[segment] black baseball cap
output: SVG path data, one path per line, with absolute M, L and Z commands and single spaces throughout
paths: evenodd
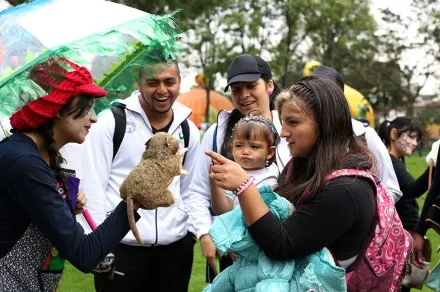
M 227 71 L 227 85 L 224 90 L 225 92 L 228 91 L 230 85 L 237 82 L 253 82 L 263 76 L 271 78 L 272 77 L 272 73 L 268 63 L 261 58 L 257 56 L 250 54 L 244 54 L 235 58 L 230 65 Z
M 333 81 L 334 82 L 344 91 L 344 82 L 342 77 L 337 70 L 334 69 L 330 67 L 321 65 L 314 70 L 313 71 L 311 75 L 314 76 L 322 76 L 327 78 Z

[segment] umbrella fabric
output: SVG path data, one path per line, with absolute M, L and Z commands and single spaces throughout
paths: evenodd
M 7 117 L 28 103 L 49 93 L 46 89 L 30 78 L 29 74 L 34 66 L 51 58 L 63 57 L 79 65 L 87 67 L 92 74 L 95 82 L 106 89 L 110 94 L 95 103 L 95 111 L 100 112 L 109 107 L 112 101 L 129 96 L 138 78 L 140 72 L 147 66 L 154 66 L 165 61 L 169 63 L 175 61 L 182 50 L 182 45 L 178 42 L 180 33 L 173 18 L 174 13 L 159 16 L 150 14 L 116 3 L 98 0 L 38 0 L 0 12 L 0 119 Z

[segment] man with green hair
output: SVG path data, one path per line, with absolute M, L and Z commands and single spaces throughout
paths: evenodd
M 140 246 L 130 231 L 114 251 L 115 257 L 114 274 L 95 274 L 95 291 L 187 291 L 192 268 L 195 239 L 192 225 L 189 221 L 189 185 L 191 181 L 199 145 L 199 130 L 188 118 L 191 113 L 190 109 L 176 101 L 179 92 L 181 80 L 179 67 L 176 61 L 164 59 L 158 62 L 154 60 L 143 66 L 135 74 L 137 78 L 136 90 L 116 107 L 103 113 L 88 135 L 85 144 L 85 155 L 83 167 L 83 188 L 88 197 L 87 208 L 98 224 L 103 222 L 107 214 L 113 210 L 120 200 L 119 187 L 125 178 L 141 159 L 147 140 L 157 132 L 166 132 L 176 137 L 180 142 L 181 148 L 187 148 L 183 168 L 189 171 L 189 176 L 176 176 L 169 187 L 176 200 L 175 204 L 166 208 L 160 208 L 151 211 L 139 210 L 141 218 L 136 224 L 144 244 Z

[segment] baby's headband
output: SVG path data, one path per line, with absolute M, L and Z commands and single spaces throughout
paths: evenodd
M 260 122 L 266 124 L 273 133 L 274 134 L 275 134 L 277 133 L 276 129 L 274 125 L 269 119 L 259 116 L 247 116 L 243 118 L 242 119 L 247 122 L 252 121 Z

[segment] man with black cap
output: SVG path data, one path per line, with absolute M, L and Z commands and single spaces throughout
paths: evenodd
M 356 135 L 364 137 L 370 150 L 375 156 L 378 163 L 378 173 L 381 180 L 386 186 L 393 196 L 395 202 L 399 201 L 402 196 L 395 172 L 388 152 L 385 146 L 374 129 L 369 126 L 369 124 L 365 124 L 364 121 L 360 121 L 352 119 L 353 130 Z M 343 92 L 345 85 L 342 76 L 333 68 L 325 66 L 318 66 L 310 75 L 327 78 L 335 82 L 341 89 Z

